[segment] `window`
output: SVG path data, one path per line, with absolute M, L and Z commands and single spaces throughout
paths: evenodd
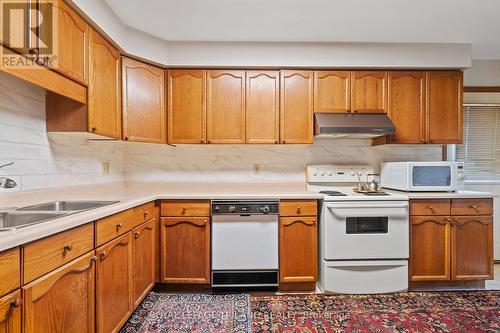
M 467 181 L 500 181 L 500 105 L 481 105 L 464 105 L 464 137 L 463 144 L 456 146 L 456 160 L 465 163 L 465 176 Z

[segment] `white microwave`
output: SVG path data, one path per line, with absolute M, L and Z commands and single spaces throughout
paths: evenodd
M 459 173 L 458 163 L 454 162 L 441 161 L 439 162 L 387 162 L 381 164 L 381 186 L 385 188 L 410 192 L 417 191 L 457 191 L 457 181 L 459 177 Z M 460 169 L 461 174 L 463 169 Z

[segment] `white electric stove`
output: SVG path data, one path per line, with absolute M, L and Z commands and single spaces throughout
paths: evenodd
M 369 174 L 373 174 L 373 168 L 365 166 L 311 165 L 307 167 L 307 181 L 309 190 L 325 194 L 321 207 L 319 235 L 319 285 L 323 292 L 361 294 L 396 292 L 408 289 L 409 230 L 408 197 L 384 192 L 369 195 L 352 191 L 359 179 L 366 181 Z

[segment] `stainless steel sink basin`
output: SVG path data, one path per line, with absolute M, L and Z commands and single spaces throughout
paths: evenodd
M 18 207 L 17 211 L 44 211 L 57 212 L 76 211 L 80 211 L 84 210 L 95 209 L 116 203 L 119 201 L 55 201 L 53 202 L 46 203 L 19 208 Z
M 57 212 L 18 212 L 10 211 L 8 212 L 0 212 L 0 231 L 13 230 L 35 224 L 43 222 L 64 216 L 69 213 Z

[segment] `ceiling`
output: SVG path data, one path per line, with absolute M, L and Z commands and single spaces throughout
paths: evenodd
M 326 42 L 385 42 L 406 43 L 427 42 L 446 43 L 471 43 L 473 59 L 500 59 L 500 0 L 283 0 L 105 0 L 124 24 L 168 41 L 211 41 Z

